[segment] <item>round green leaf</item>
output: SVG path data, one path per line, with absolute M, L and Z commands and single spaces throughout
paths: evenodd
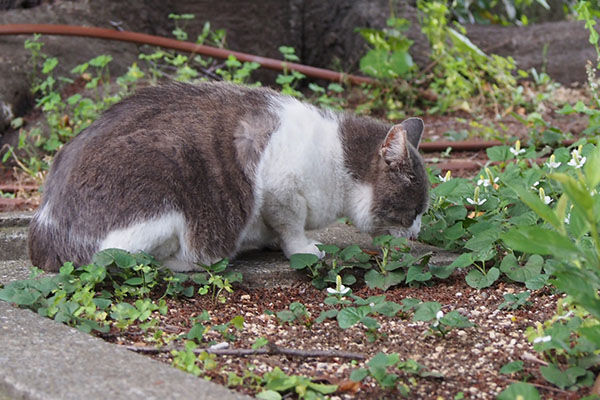
M 537 390 L 533 385 L 527 383 L 521 382 L 513 383 L 498 395 L 497 400 L 514 400 L 518 399 L 527 400 L 539 400 L 540 398 L 539 392 Z
M 489 270 L 484 276 L 478 269 L 474 269 L 469 272 L 465 278 L 467 284 L 474 288 L 479 289 L 485 288 L 491 286 L 498 278 L 500 274 L 499 269 L 494 267 Z

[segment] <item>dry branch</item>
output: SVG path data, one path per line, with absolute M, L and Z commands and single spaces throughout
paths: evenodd
M 346 358 L 362 360 L 366 358 L 365 354 L 344 351 L 311 349 L 306 350 L 302 349 L 286 348 L 277 346 L 270 343 L 262 348 L 255 349 L 231 348 L 216 348 L 212 347 L 206 348 L 194 349 L 194 354 L 200 354 L 204 352 L 217 355 L 226 355 L 242 357 L 256 355 L 283 355 L 295 357 L 318 358 Z M 149 354 L 169 353 L 174 350 L 179 351 L 185 350 L 183 347 L 175 347 L 171 346 L 159 347 L 150 347 L 127 345 L 122 345 L 121 347 L 134 352 Z

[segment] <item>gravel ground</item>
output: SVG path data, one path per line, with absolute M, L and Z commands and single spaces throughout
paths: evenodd
M 250 292 L 240 289 L 229 295 L 225 304 L 215 304 L 205 295 L 186 300 L 169 300 L 169 314 L 161 318 L 160 328 L 173 334 L 186 333 L 193 324 L 190 320 L 205 310 L 209 311 L 212 325 L 225 323 L 238 315 L 244 316 L 245 328 L 236 334 L 236 340 L 230 343 L 230 348 L 249 349 L 258 337 L 264 337 L 276 346 L 297 349 L 340 350 L 365 354 L 367 360 L 379 352 L 398 353 L 401 359 L 414 359 L 431 371 L 442 374 L 441 378 L 414 378 L 400 374 L 411 389 L 410 399 L 453 399 L 462 397 L 472 399 L 492 399 L 511 382 L 525 379 L 536 385 L 543 399 L 577 399 L 587 394 L 589 389 L 573 393 L 551 387 L 541 376 L 539 371 L 542 361 L 524 336 L 525 329 L 552 316 L 559 295 L 546 288 L 532 293 L 529 305 L 514 311 L 498 310 L 505 293 L 517 293 L 525 290 L 523 286 L 501 282 L 490 288 L 478 291 L 465 284 L 463 274 L 458 272 L 447 280 L 432 282 L 432 286 L 419 288 L 399 287 L 386 291 L 387 300 L 400 303 L 402 299 L 409 298 L 441 302 L 444 312 L 455 310 L 468 317 L 475 327 L 453 330 L 444 337 L 424 334 L 428 331 L 428 323 L 412 321 L 412 313 L 400 313 L 393 317 L 376 317 L 380 325 L 379 336 L 373 343 L 369 342 L 364 328 L 355 326 L 345 330 L 339 328 L 335 320 L 313 323 L 321 311 L 328 308 L 323 302 L 326 293 L 317 290 L 308 283 L 300 283 L 291 288 L 254 290 Z M 351 370 L 364 365 L 364 360 L 353 364 L 350 359 L 330 358 L 292 357 L 280 355 L 253 355 L 244 357 L 236 356 L 216 356 L 217 368 L 208 372 L 208 376 L 216 382 L 227 384 L 227 371 L 241 375 L 248 365 L 254 366 L 254 372 L 260 374 L 278 367 L 288 374 L 298 374 L 308 376 L 321 382 L 341 385 L 342 389 L 333 398 L 352 399 L 398 398 L 400 393 L 379 388 L 374 380 L 367 378 L 359 385 L 349 381 Z M 286 309 L 294 300 L 303 303 L 312 315 L 308 322 L 281 323 L 276 317 L 265 314 L 266 309 L 275 312 Z M 143 340 L 134 326 L 128 332 L 107 334 L 105 339 L 118 344 L 142 347 L 153 346 L 152 342 Z M 524 360 L 524 370 L 514 375 L 503 375 L 498 372 L 506 362 Z M 364 297 L 383 293 L 363 287 L 355 290 L 355 294 Z M 169 352 L 151 355 L 170 364 L 172 360 Z M 219 342 L 224 341 L 215 331 L 204 337 Z M 236 387 L 242 392 L 254 394 L 250 387 Z

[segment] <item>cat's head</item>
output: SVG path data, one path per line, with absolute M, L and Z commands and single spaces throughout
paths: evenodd
M 389 130 L 376 155 L 373 188 L 373 199 L 372 208 L 374 235 L 387 234 L 411 238 L 416 238 L 420 230 L 422 214 L 427 211 L 429 200 L 429 182 L 424 163 L 417 149 L 421 139 L 424 127 L 423 121 L 418 118 L 410 118 L 393 127 Z

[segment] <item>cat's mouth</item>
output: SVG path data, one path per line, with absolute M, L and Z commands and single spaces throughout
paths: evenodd
M 407 238 L 411 240 L 416 240 L 420 231 L 421 225 L 421 215 L 417 215 L 412 225 L 408 228 L 390 228 L 388 231 L 390 235 L 397 237 L 403 237 Z
M 411 240 L 415 240 L 418 236 L 418 232 L 415 232 L 410 229 L 411 228 L 407 229 L 400 228 L 398 229 L 390 229 L 388 230 L 388 234 L 395 237 L 402 237 L 407 238 Z

